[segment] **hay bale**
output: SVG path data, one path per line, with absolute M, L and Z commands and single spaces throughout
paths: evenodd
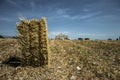
M 47 27 L 46 18 L 44 17 L 40 20 L 35 19 L 27 20 L 23 18 L 22 17 L 21 22 L 16 25 L 18 30 L 19 37 L 19 41 L 21 52 L 24 58 L 23 63 L 24 61 L 24 65 L 37 66 L 47 65 L 48 63 L 48 42 Z

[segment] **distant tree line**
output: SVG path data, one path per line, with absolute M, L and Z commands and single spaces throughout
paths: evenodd
M 78 40 L 90 40 L 90 38 L 78 38 Z
M 70 40 L 68 36 L 64 34 L 60 33 L 62 34 L 58 34 L 55 38 L 57 40 Z M 16 36 L 5 36 L 0 34 L 0 38 L 11 38 L 16 39 L 20 37 Z M 90 38 L 83 38 L 79 37 L 78 40 L 90 40 Z M 120 35 L 117 39 L 116 37 L 116 40 L 120 40 Z M 114 40 L 112 38 L 108 38 L 107 40 Z
M 90 40 L 90 38 L 78 38 L 78 40 Z M 120 40 L 120 35 L 117 39 L 116 37 L 116 40 Z M 107 40 L 114 40 L 112 38 L 108 38 Z
M 116 40 L 120 40 L 120 35 L 117 39 L 116 37 Z M 108 38 L 108 40 L 112 40 L 112 38 Z
M 8 36 L 0 35 L 0 38 L 12 38 L 17 39 L 19 37 L 17 36 Z
M 116 40 L 120 40 L 120 35 L 117 39 L 116 37 Z
M 112 38 L 108 38 L 108 40 L 112 40 Z
M 0 35 L 0 38 L 4 38 L 4 36 L 2 35 Z

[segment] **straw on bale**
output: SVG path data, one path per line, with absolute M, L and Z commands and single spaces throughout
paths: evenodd
M 27 20 L 25 18 L 21 18 L 21 22 L 16 25 L 18 30 L 19 38 L 18 40 L 20 45 L 20 49 L 23 56 L 23 63 L 24 65 L 37 66 L 47 65 L 48 63 L 48 55 L 49 51 L 48 48 L 48 42 L 47 27 L 46 18 L 44 17 L 40 20 L 35 19 Z

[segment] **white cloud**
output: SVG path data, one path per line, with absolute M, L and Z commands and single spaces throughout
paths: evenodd
M 35 3 L 34 2 L 30 2 L 30 5 L 33 13 L 35 7 Z
M 90 14 L 80 16 L 80 19 L 86 19 L 91 18 L 101 13 L 102 12 L 94 12 L 92 13 L 88 13 Z
M 80 33 L 78 35 L 82 36 L 80 35 L 87 36 L 102 36 L 107 34 L 103 34 L 91 33 Z
M 84 8 L 83 11 L 86 12 L 90 11 L 90 9 L 86 8 Z
M 11 22 L 14 21 L 13 19 L 4 17 L 1 17 L 0 20 L 1 21 Z
M 59 9 L 55 12 L 59 15 L 61 15 L 66 14 L 66 10 L 64 9 Z
M 14 1 L 12 0 L 11 0 L 5 0 L 11 4 L 16 5 L 18 4 Z
M 78 18 L 78 16 L 72 16 L 67 13 L 68 10 L 69 12 L 69 9 L 67 8 L 65 9 L 58 9 L 56 12 L 56 18 L 63 18 L 72 19 L 73 20 Z
M 51 32 L 48 34 L 55 36 L 61 33 L 68 35 L 70 33 L 66 31 L 53 31 L 55 32 Z
M 20 20 L 20 18 L 25 18 L 26 19 L 28 18 L 21 13 L 22 12 L 17 12 L 17 16 Z
M 66 14 L 67 15 L 62 15 L 62 17 L 67 18 L 72 20 L 79 19 L 80 16 L 79 15 L 73 16 L 68 15 Z
M 65 8 L 67 9 L 59 9 L 56 11 L 56 15 L 54 17 L 55 19 L 64 18 L 73 20 L 80 19 L 86 19 L 91 18 L 101 13 L 102 12 L 94 12 L 82 15 L 76 14 L 78 15 L 69 15 L 67 11 L 70 9 Z M 88 11 L 88 9 L 83 9 L 86 11 Z
M 77 15 L 73 16 L 66 14 L 60 16 L 66 18 L 73 20 L 78 19 L 86 19 L 91 18 L 101 13 L 99 12 L 95 12 L 97 13 L 91 13 L 84 15 Z

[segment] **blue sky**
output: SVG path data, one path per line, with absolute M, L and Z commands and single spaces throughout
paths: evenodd
M 81 37 L 83 38 L 88 37 L 92 39 L 106 39 L 110 38 L 115 39 L 120 36 L 120 0 L 1 0 L 0 5 L 0 34 L 4 35 L 11 36 L 17 35 L 16 23 L 19 22 L 20 22 L 19 17 L 25 17 L 26 19 L 30 19 L 35 18 L 39 19 L 44 16 L 47 17 L 48 29 L 48 33 L 50 38 L 54 38 L 57 34 L 62 33 L 67 34 L 70 38 L 74 39 L 75 38 Z

